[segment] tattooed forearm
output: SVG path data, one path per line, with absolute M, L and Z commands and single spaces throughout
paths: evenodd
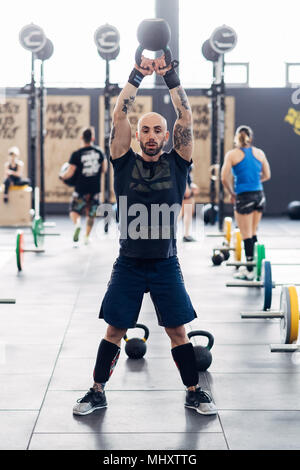
M 182 147 L 186 147 L 191 145 L 192 143 L 192 131 L 190 127 L 184 127 L 180 124 L 176 124 L 174 128 L 174 136 L 173 134 L 174 140 L 174 147 L 177 151 L 178 150 L 182 149 Z
M 122 111 L 126 114 L 129 112 L 132 107 L 133 104 L 135 99 L 135 96 L 130 96 L 130 98 L 129 99 L 125 99 L 123 100 L 123 104 Z
M 113 124 L 112 127 L 110 137 L 110 144 L 111 144 L 115 137 L 115 127 Z
M 177 113 L 178 119 L 181 119 L 182 117 L 182 112 L 178 107 L 177 109 Z
M 187 110 L 189 110 L 190 109 L 188 101 L 187 96 L 183 88 L 182 87 L 178 87 L 177 92 L 179 97 L 181 101 L 181 105 Z

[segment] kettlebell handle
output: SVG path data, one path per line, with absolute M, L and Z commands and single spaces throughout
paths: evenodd
M 144 337 L 140 340 L 146 342 L 149 336 L 149 331 L 148 327 L 142 324 L 137 324 L 136 323 L 135 328 L 140 328 L 144 330 Z M 123 338 L 126 342 L 129 341 L 129 340 L 126 333 Z
M 196 330 L 188 333 L 187 335 L 189 339 L 195 336 L 204 336 L 208 338 L 208 343 L 206 347 L 206 348 L 210 350 L 213 347 L 214 343 L 214 338 L 212 334 L 207 331 L 201 330 Z
M 150 68 L 146 67 L 141 67 L 141 57 L 144 50 L 143 46 L 139 45 L 136 51 L 135 56 L 135 61 L 138 66 L 145 70 L 147 70 Z M 166 67 L 171 64 L 172 60 L 172 54 L 170 49 L 167 45 L 166 47 L 162 49 L 164 53 L 165 57 Z

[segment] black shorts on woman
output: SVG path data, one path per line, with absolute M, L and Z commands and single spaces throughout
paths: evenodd
M 262 212 L 264 211 L 266 204 L 266 200 L 265 195 L 263 191 L 250 191 L 246 192 L 243 192 L 236 195 L 236 200 L 234 205 L 234 209 L 237 213 L 242 214 L 249 214 L 255 211 Z

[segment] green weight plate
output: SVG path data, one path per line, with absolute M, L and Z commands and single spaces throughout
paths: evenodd
M 258 248 L 259 244 L 256 242 L 254 246 L 254 260 L 255 264 L 254 271 L 254 279 L 257 280 L 258 274 Z
M 18 271 L 21 271 L 23 267 L 24 239 L 24 235 L 22 231 L 18 231 L 17 233 L 16 242 L 16 259 Z
M 261 278 L 262 272 L 262 263 L 265 258 L 265 246 L 257 243 L 255 245 L 254 252 L 255 270 L 254 268 L 255 278 L 258 282 Z
M 42 218 L 38 217 L 40 218 L 34 218 L 33 222 L 32 223 L 32 231 L 33 235 L 34 243 L 37 248 L 42 246 L 44 242 L 44 236 L 40 235 L 43 233 L 44 229 L 43 221 Z

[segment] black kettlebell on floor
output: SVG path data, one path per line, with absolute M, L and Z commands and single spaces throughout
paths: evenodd
M 214 342 L 214 338 L 212 334 L 206 331 L 202 330 L 196 330 L 188 333 L 188 337 L 189 339 L 195 336 L 204 336 L 208 338 L 208 342 L 207 346 L 196 345 L 194 348 L 196 359 L 197 370 L 200 372 L 206 371 L 210 366 L 212 362 L 212 355 L 210 351 L 213 346 Z
M 224 260 L 224 256 L 222 252 L 218 250 L 217 250 L 215 251 L 214 252 L 212 258 L 211 258 L 214 265 L 221 265 L 221 264 Z
M 227 261 L 229 259 L 230 255 L 230 253 L 228 249 L 225 248 L 220 250 L 223 256 L 225 261 Z
M 134 338 L 128 339 L 126 333 L 123 338 L 126 342 L 125 349 L 125 351 L 129 358 L 134 359 L 141 359 L 145 354 L 147 349 L 146 344 L 146 342 L 149 336 L 149 330 L 145 325 L 141 324 L 136 324 L 135 328 L 140 328 L 144 330 L 144 336 L 142 339 L 138 338 Z
M 203 209 L 204 223 L 205 225 L 209 224 L 213 225 L 216 223 L 218 216 L 218 207 L 211 204 L 206 204 Z
M 170 28 L 168 24 L 164 19 L 160 18 L 155 18 L 153 19 L 146 19 L 142 21 L 138 27 L 137 34 L 137 38 L 140 44 L 136 51 L 135 58 L 136 64 L 140 66 L 142 53 L 144 49 L 152 51 L 158 51 L 162 50 L 165 56 L 165 61 L 167 66 L 171 63 L 172 59 L 171 51 L 168 45 L 170 40 L 171 34 Z

